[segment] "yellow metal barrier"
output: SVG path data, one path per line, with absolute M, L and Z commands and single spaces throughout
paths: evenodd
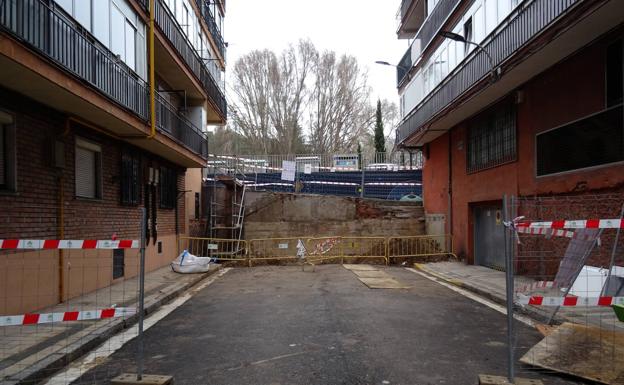
M 210 238 L 188 237 L 180 237 L 180 246 L 188 251 L 188 252 L 197 256 L 214 258 L 220 261 L 239 261 L 247 259 L 247 252 L 248 244 L 246 240 L 224 239 Z
M 395 258 L 406 258 L 417 257 L 438 256 L 443 255 L 452 256 L 457 260 L 457 256 L 453 253 L 452 242 L 452 237 L 449 235 L 425 235 L 423 236 L 414 236 L 394 237 L 388 238 L 388 244 L 387 253 L 388 259 Z
M 297 253 L 298 251 L 297 246 L 300 239 L 303 243 L 303 238 L 289 237 L 291 238 L 277 238 L 253 239 L 248 241 L 249 248 L 248 251 L 249 266 L 251 266 L 252 261 L 269 260 L 298 260 Z
M 335 259 L 342 258 L 341 245 L 341 237 L 318 237 L 316 238 L 307 238 L 305 242 L 306 253 L 305 254 L 308 261 L 312 263 Z
M 341 237 L 341 252 L 344 259 L 364 258 L 371 259 L 382 259 L 387 266 L 389 260 L 387 257 L 387 238 L 383 237 Z

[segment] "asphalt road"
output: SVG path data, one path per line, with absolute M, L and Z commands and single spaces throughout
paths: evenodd
M 303 272 L 297 267 L 261 267 L 233 269 L 148 330 L 145 335 L 146 373 L 174 375 L 175 384 L 305 385 L 310 384 L 476 384 L 478 373 L 501 375 L 506 374 L 506 320 L 504 315 L 405 269 L 396 267 L 384 269 L 398 280 L 412 287 L 408 289 L 372 290 L 363 285 L 352 272 L 339 265 L 318 266 L 315 272 Z M 135 372 L 136 343 L 132 341 L 74 383 L 105 384 L 114 376 L 123 372 Z M 528 346 L 538 342 L 541 335 L 518 323 Z M 545 384 L 572 384 L 572 380 L 542 375 Z

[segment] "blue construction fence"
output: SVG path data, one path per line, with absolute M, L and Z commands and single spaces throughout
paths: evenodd
M 423 188 L 422 183 L 422 170 L 376 171 L 365 171 L 316 172 L 308 174 L 300 172 L 296 172 L 295 181 L 282 180 L 282 172 L 264 173 L 236 174 L 236 180 L 246 184 L 248 190 L 294 193 L 294 192 L 312 194 L 346 196 L 391 200 L 416 201 L 421 201 Z M 206 177 L 206 183 L 209 187 L 216 181 L 212 174 Z

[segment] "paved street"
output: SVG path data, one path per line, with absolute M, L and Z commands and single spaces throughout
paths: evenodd
M 175 384 L 456 384 L 476 384 L 478 373 L 504 375 L 506 369 L 505 316 L 403 268 L 382 268 L 390 275 L 411 288 L 393 290 L 369 289 L 350 271 L 339 265 L 318 266 L 315 272 L 303 272 L 297 267 L 263 267 L 234 269 L 200 292 L 146 332 L 146 373 L 174 375 Z M 76 383 L 107 383 L 110 378 L 122 372 L 134 372 L 136 345 L 133 340 L 95 368 L 84 374 Z M 566 384 L 577 383 L 551 376 L 541 376 L 546 384 Z M 522 335 L 534 335 L 534 343 L 540 341 L 540 335 L 527 329 Z

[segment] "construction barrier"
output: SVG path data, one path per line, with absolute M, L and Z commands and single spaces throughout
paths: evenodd
M 254 239 L 248 241 L 249 248 L 247 256 L 250 267 L 254 261 L 271 260 L 279 261 L 282 260 L 297 260 L 298 248 L 298 244 L 300 247 L 303 243 L 303 238 L 292 237 L 290 238 L 276 238 Z
M 367 259 L 382 259 L 386 265 L 389 263 L 387 252 L 388 239 L 384 237 L 340 237 L 340 252 L 342 260 L 353 261 L 360 258 Z
M 201 257 L 209 257 L 215 259 L 215 261 L 236 261 L 245 260 L 247 257 L 248 242 L 244 240 L 209 238 L 187 237 L 180 237 L 180 248 L 185 250 L 194 255 Z
M 441 235 L 406 236 L 400 237 L 392 237 L 388 238 L 388 259 L 399 258 L 429 257 L 434 256 L 451 256 L 457 259 L 456 255 L 453 253 L 452 242 L 452 237 L 449 235 Z
M 342 245 L 341 243 L 342 237 L 316 237 L 314 238 L 306 238 L 305 244 L 306 258 L 313 263 L 328 260 L 335 260 L 340 259 L 341 264 L 343 261 Z

